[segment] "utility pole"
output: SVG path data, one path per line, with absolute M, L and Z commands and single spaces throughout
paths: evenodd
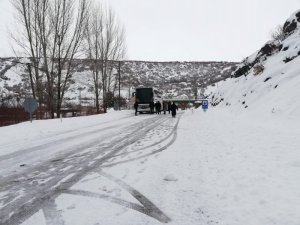
M 120 93 L 120 82 L 121 78 L 120 80 L 121 74 L 121 61 L 119 61 L 118 64 L 118 70 L 119 84 L 119 92 L 118 105 L 120 111 L 121 98 Z

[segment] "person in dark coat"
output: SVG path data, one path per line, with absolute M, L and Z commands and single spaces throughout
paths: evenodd
M 150 113 L 153 114 L 154 112 L 154 107 L 155 105 L 153 101 L 151 101 L 149 105 L 150 109 Z
M 171 107 L 171 102 L 168 102 L 168 111 L 170 115 Z
M 160 102 L 158 100 L 157 105 L 158 103 L 157 109 L 158 107 L 158 114 L 161 114 L 161 106 L 162 106 Z
M 163 102 L 163 109 L 165 115 L 166 113 L 167 107 L 167 103 L 165 102 Z
M 158 103 L 156 101 L 154 105 L 155 107 L 155 114 L 158 114 Z
M 138 110 L 138 103 L 136 101 L 134 104 L 135 112 L 135 116 L 137 116 Z
M 178 108 L 174 102 L 173 102 L 171 106 L 170 105 L 170 109 L 172 113 L 172 117 L 174 117 L 175 119 L 176 115 L 176 112 Z

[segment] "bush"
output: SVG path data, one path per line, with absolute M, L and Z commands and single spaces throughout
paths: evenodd
M 253 65 L 248 60 L 248 58 L 247 58 L 243 59 L 243 60 L 241 64 L 235 72 L 234 71 L 233 77 L 236 78 L 241 76 L 244 75 L 246 76 L 249 72 L 251 69 Z
M 261 57 L 262 56 L 270 56 L 277 50 L 279 50 L 279 48 L 282 48 L 282 45 L 278 46 L 276 44 L 272 43 L 268 43 L 262 47 L 259 52 L 259 56 Z
M 272 31 L 271 34 L 272 39 L 276 41 L 282 41 L 286 38 L 286 34 L 284 32 L 283 26 L 278 25 L 275 29 L 275 30 Z
M 253 71 L 254 75 L 258 75 L 262 73 L 264 70 L 264 66 L 262 64 L 258 64 L 254 66 Z
M 288 21 L 286 22 L 283 27 L 283 31 L 285 35 L 287 35 L 293 32 L 294 32 L 294 31 L 297 27 L 297 22 L 294 20 L 290 21 L 292 22 Z

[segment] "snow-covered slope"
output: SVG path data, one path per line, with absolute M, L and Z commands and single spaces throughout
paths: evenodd
M 211 100 L 213 104 L 223 107 L 229 107 L 234 111 L 250 111 L 265 115 L 275 114 L 295 118 L 300 109 L 300 56 L 300 9 L 285 22 L 282 28 L 281 36 L 274 40 L 269 41 L 258 51 L 244 60 L 239 66 L 233 77 L 226 80 L 216 91 Z
M 183 95 L 194 96 L 195 92 L 200 89 L 231 76 L 236 67 L 237 63 L 231 62 L 156 62 L 134 61 L 123 61 L 121 65 L 121 89 L 126 90 L 139 86 L 153 86 L 163 90 L 166 94 L 178 96 Z M 17 63 L 19 60 L 12 58 L 0 58 L 0 97 L 8 101 L 17 97 L 22 100 L 26 95 L 30 95 L 30 85 L 28 73 L 26 66 Z M 68 90 L 65 96 L 65 104 L 78 104 L 80 98 L 81 104 L 94 105 L 93 82 L 88 60 L 80 59 L 76 62 L 76 72 L 73 77 Z M 114 74 L 117 74 L 118 63 L 114 62 L 110 62 L 115 69 Z M 122 91 L 124 97 L 129 97 L 128 92 Z

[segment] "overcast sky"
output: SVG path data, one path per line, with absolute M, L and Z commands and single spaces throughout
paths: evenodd
M 300 8 L 300 0 L 103 0 L 112 6 L 126 30 L 127 44 L 127 59 L 136 60 L 169 61 L 240 61 L 260 48 L 264 43 L 270 39 L 270 33 L 277 25 L 282 24 L 288 19 L 291 14 Z M 12 10 L 9 5 L 9 0 L 0 0 L 0 56 L 7 56 L 12 55 L 9 42 L 6 34 L 6 30 L 13 18 Z

